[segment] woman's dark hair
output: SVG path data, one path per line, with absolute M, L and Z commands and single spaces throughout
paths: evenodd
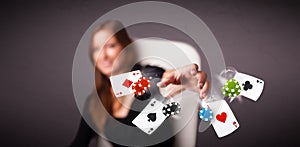
M 109 31 L 115 38 L 116 36 L 117 41 L 121 44 L 123 48 L 132 43 L 132 39 L 129 36 L 124 26 L 120 21 L 116 20 L 108 20 L 106 21 L 100 25 L 96 26 L 94 30 L 93 31 L 92 37 L 98 32 L 102 30 Z M 93 55 L 94 49 L 91 47 L 92 43 L 91 41 L 89 52 L 92 63 L 94 62 L 92 56 L 93 58 L 92 53 Z
M 121 22 L 116 20 L 109 20 L 105 22 L 97 28 L 94 30 L 97 32 L 101 30 L 106 30 L 112 32 L 110 33 L 115 33 L 114 35 L 121 44 L 124 48 L 125 47 L 131 43 L 132 41 L 129 36 L 126 30 Z

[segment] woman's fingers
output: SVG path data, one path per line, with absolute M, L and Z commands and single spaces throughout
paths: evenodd
M 166 87 L 170 84 L 179 85 L 179 84 L 183 85 L 186 89 L 189 89 L 199 93 L 200 94 L 200 98 L 205 98 L 207 95 L 209 88 L 209 83 L 207 80 L 207 75 L 205 72 L 199 71 L 198 70 L 198 65 L 196 64 L 192 64 L 183 67 L 176 70 L 169 70 L 165 72 L 160 82 L 157 83 L 157 86 L 161 88 L 165 88 Z
M 200 98 L 205 98 L 207 95 L 209 88 L 209 82 L 207 80 L 207 74 L 205 72 L 199 71 L 196 76 L 197 81 L 197 85 L 196 88 L 198 88 L 194 91 L 198 91 L 200 95 Z
M 207 74 L 205 72 L 199 71 L 196 76 L 198 81 L 197 82 L 197 88 L 201 89 L 204 85 L 207 79 Z
M 206 98 L 207 96 L 207 94 L 209 90 L 209 83 L 210 82 L 206 81 L 203 87 L 202 88 L 201 90 L 200 88 L 200 98 Z
M 175 80 L 179 79 L 177 78 L 175 70 L 169 70 L 164 73 L 162 78 L 160 82 L 157 83 L 157 86 L 161 88 L 163 88 L 169 85 L 170 84 L 174 84 L 179 82 Z
M 160 93 L 161 93 L 163 97 L 170 98 L 178 94 L 182 91 L 184 90 L 184 86 L 180 85 L 168 85 L 168 86 L 164 88 L 160 88 Z
M 196 64 L 191 64 L 180 68 L 176 70 L 169 70 L 165 72 L 162 78 L 161 82 L 157 83 L 157 86 L 163 88 L 169 85 L 170 84 L 181 84 L 182 77 L 187 77 L 196 76 L 198 72 L 198 65 Z

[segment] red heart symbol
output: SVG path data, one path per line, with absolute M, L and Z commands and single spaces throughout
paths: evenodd
M 225 123 L 227 116 L 228 115 L 224 112 L 222 112 L 222 113 L 217 115 L 216 118 L 218 121 Z

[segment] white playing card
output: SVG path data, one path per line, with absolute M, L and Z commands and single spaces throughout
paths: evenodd
M 134 71 L 117 75 L 113 76 L 110 77 L 110 79 L 114 93 L 117 96 L 115 97 L 120 97 L 125 95 L 132 94 L 133 92 L 132 88 L 132 84 L 136 82 L 140 78 L 142 77 L 141 71 L 139 70 L 135 70 L 137 71 Z
M 167 117 L 163 114 L 162 110 L 164 106 L 164 104 L 159 101 L 155 99 L 152 99 L 148 104 L 142 111 L 132 122 L 134 124 L 140 129 L 144 132 L 150 135 L 151 134 L 162 124 Z
M 230 134 L 236 130 L 239 126 L 239 124 L 232 111 L 229 106 L 225 100 L 219 100 L 215 101 L 208 103 L 209 108 L 213 111 L 213 117 L 212 122 L 211 120 L 214 129 L 218 137 L 220 138 Z
M 241 93 L 239 94 L 241 95 L 255 101 L 259 98 L 263 90 L 264 86 L 264 81 L 255 77 L 242 73 L 237 72 L 234 77 L 234 79 L 238 81 L 242 89 Z

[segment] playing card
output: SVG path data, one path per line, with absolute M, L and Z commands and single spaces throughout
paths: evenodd
M 167 117 L 163 114 L 162 110 L 164 106 L 164 104 L 159 101 L 155 99 L 152 99 L 148 104 L 142 111 L 132 122 L 134 124 L 144 132 L 150 135 L 151 134 L 160 126 Z
M 218 137 L 220 138 L 230 134 L 236 130 L 239 126 L 239 124 L 237 120 L 234 115 L 229 106 L 225 100 L 217 100 L 219 101 L 214 101 L 210 103 L 208 103 L 209 108 L 213 111 L 213 118 L 211 122 L 214 129 Z
M 237 72 L 234 77 L 234 79 L 238 81 L 242 89 L 240 95 L 241 95 L 255 101 L 259 98 L 263 90 L 264 86 L 264 81 L 255 77 L 242 73 Z
M 114 93 L 117 96 L 115 97 L 120 97 L 125 95 L 132 94 L 133 92 L 132 88 L 132 84 L 136 82 L 140 78 L 142 77 L 141 71 L 139 70 L 135 70 L 137 71 L 132 71 L 127 73 L 119 74 L 120 75 L 111 76 L 110 79 Z

